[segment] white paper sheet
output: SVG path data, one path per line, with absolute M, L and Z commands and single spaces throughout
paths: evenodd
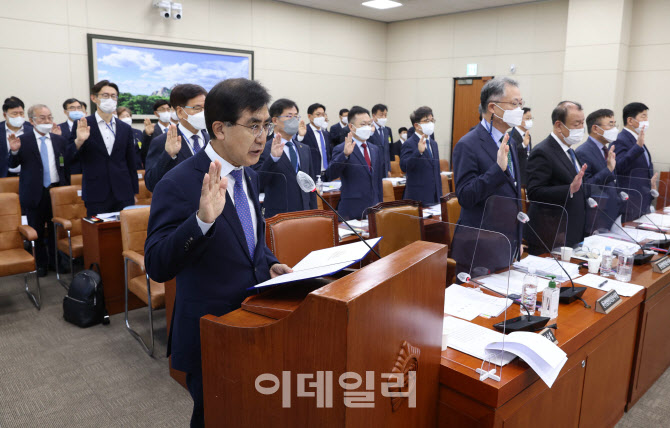
M 670 215 L 666 214 L 656 213 L 650 213 L 642 216 L 640 219 L 636 220 L 636 222 L 648 222 L 656 225 L 662 227 L 670 227 Z
M 508 276 L 507 272 L 489 275 L 485 277 L 477 278 L 477 280 L 489 288 L 505 295 L 512 294 L 522 294 L 523 280 L 526 274 L 525 272 L 516 270 L 510 270 Z M 549 280 L 544 278 L 538 277 L 538 293 L 542 292 L 548 286 Z M 508 277 L 509 279 L 509 288 L 508 285 Z
M 625 241 L 621 239 L 616 239 L 610 236 L 594 235 L 584 239 L 584 245 L 590 249 L 598 249 L 601 255 L 604 252 L 606 247 L 610 246 L 613 251 L 617 249 L 622 250 L 628 249 L 627 250 L 634 253 L 640 250 L 640 246 L 632 242 Z
M 639 285 L 617 281 L 612 278 L 606 278 L 593 274 L 587 274 L 573 281 L 576 283 L 607 292 L 614 288 L 620 296 L 629 297 L 644 289 L 644 287 Z M 603 283 L 606 279 L 607 281 L 602 287 L 598 286 Z
M 508 307 L 513 303 L 511 299 L 502 298 L 489 295 L 468 287 L 464 287 L 457 284 L 453 284 L 445 290 L 445 314 L 451 315 L 457 317 L 470 321 L 480 315 L 488 317 L 495 317 L 499 315 Z
M 629 227 L 624 227 L 625 231 L 634 239 L 639 242 L 647 240 L 662 240 L 666 239 L 666 236 L 670 237 L 670 235 L 648 230 L 637 229 Z M 619 234 L 624 235 L 623 231 L 619 231 Z
M 467 321 L 449 316 L 445 316 L 443 326 L 443 334 L 448 334 L 448 345 L 449 347 L 480 359 L 485 360 L 487 356 L 492 356 L 491 362 L 501 366 L 506 365 L 514 359 L 515 355 L 505 352 L 501 353 L 497 351 L 494 353 L 486 351 L 486 346 L 493 342 L 503 341 L 504 336 L 503 334 Z
M 570 276 L 573 279 L 579 276 L 579 265 L 550 258 L 546 258 L 529 255 L 522 260 L 514 263 L 514 267 L 525 272 L 528 268 L 533 267 L 536 269 L 536 273 L 543 276 L 554 275 L 560 281 L 565 281 L 569 279 L 558 264 L 559 262 Z

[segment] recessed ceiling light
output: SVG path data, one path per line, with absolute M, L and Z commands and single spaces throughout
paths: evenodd
M 390 0 L 370 0 L 372 1 L 367 1 L 362 3 L 363 6 L 365 6 L 378 9 L 388 9 L 396 7 L 402 6 L 402 3 Z

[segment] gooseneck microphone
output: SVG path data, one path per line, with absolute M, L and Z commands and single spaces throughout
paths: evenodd
M 571 287 L 561 287 L 559 301 L 566 304 L 573 302 L 575 300 L 581 300 L 586 308 L 592 307 L 581 297 L 586 290 L 586 287 L 575 287 L 572 279 L 560 262 L 554 257 L 551 251 L 544 242 L 530 225 L 528 215 L 520 211 L 517 215 L 517 220 L 527 226 L 541 243 L 550 256 L 559 266 L 567 276 L 571 283 Z
M 339 213 L 339 212 L 332 207 L 316 190 L 316 186 L 314 180 L 306 173 L 302 171 L 298 171 L 296 178 L 299 186 L 303 192 L 309 193 L 314 192 L 322 201 L 325 204 L 341 219 L 370 250 L 381 260 L 380 254 L 367 243 L 347 222 Z
M 658 232 L 664 234 L 664 241 L 659 241 L 659 247 L 667 246 L 670 245 L 670 241 L 669 241 L 665 232 L 646 214 L 642 214 L 641 217 L 646 217 L 650 224 L 654 226 Z M 625 191 L 621 191 L 619 194 L 620 199 L 624 201 L 629 201 L 629 195 Z M 641 213 L 641 208 L 636 204 L 630 202 L 634 208 L 639 209 Z M 657 196 L 658 196 L 658 192 L 654 190 Z

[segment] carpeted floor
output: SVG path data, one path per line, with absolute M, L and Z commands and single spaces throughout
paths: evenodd
M 0 428 L 29 427 L 187 427 L 193 405 L 188 392 L 170 378 L 165 354 L 166 344 L 165 311 L 156 311 L 154 320 L 157 331 L 155 358 L 149 357 L 125 329 L 123 314 L 113 315 L 109 326 L 98 326 L 82 329 L 65 322 L 62 317 L 62 300 L 65 292 L 52 273 L 46 278 L 42 278 L 42 311 L 35 309 L 23 291 L 23 276 L 0 278 Z M 621 428 L 670 426 L 670 370 L 668 370 L 636 405 L 616 426 Z M 130 323 L 142 334 L 148 335 L 148 315 L 146 309 L 131 310 Z

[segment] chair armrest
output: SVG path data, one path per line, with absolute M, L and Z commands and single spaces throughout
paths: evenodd
M 145 270 L 144 256 L 132 250 L 127 250 L 122 252 L 122 254 L 124 258 L 128 259 L 138 265 L 142 270 L 142 271 L 146 271 Z
M 26 225 L 19 225 L 18 228 L 19 231 L 24 238 L 29 241 L 36 241 L 38 238 L 37 232 L 30 226 Z
M 58 217 L 53 217 L 52 222 L 61 226 L 66 230 L 71 230 L 72 228 L 72 222 L 69 220 L 64 218 Z

